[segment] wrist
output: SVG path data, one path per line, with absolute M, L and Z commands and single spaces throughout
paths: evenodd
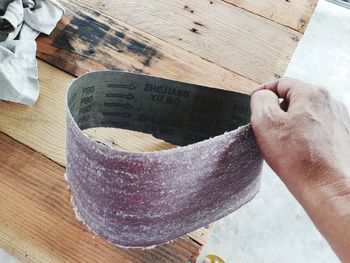
M 303 207 L 321 233 L 326 239 L 338 256 L 343 262 L 350 262 L 350 245 L 349 241 L 350 235 L 350 183 L 349 173 L 345 174 L 343 170 L 339 169 L 334 169 L 333 171 L 329 171 L 328 177 L 333 179 L 324 182 L 323 184 L 314 184 L 309 186 L 309 188 L 305 187 L 301 189 L 297 198 L 299 202 Z
M 304 176 L 305 180 L 300 180 L 296 185 L 296 190 L 294 188 L 295 196 L 304 208 L 313 210 L 314 209 L 320 210 L 323 206 L 331 205 L 332 201 L 336 202 L 340 198 L 350 198 L 350 176 L 349 171 L 347 171 L 341 167 L 329 167 L 319 170 L 317 173 L 313 172 L 313 174 L 308 177 Z
M 285 163 L 281 162 L 280 166 L 274 167 L 276 172 L 282 180 L 299 202 L 306 200 L 315 195 L 319 198 L 326 198 L 330 195 L 341 195 L 350 189 L 350 166 L 342 162 L 329 158 L 316 158 L 312 159 L 308 158 L 306 159 L 300 158 L 298 162 L 291 162 L 295 164 L 293 166 L 288 158 Z

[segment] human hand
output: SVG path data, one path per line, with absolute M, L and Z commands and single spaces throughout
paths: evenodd
M 287 78 L 283 78 L 262 85 L 253 92 L 251 100 L 252 126 L 260 151 L 268 164 L 284 182 L 309 215 L 317 227 L 343 262 L 350 262 L 350 119 L 349 114 L 345 106 L 332 98 L 326 90 L 311 85 L 298 80 Z M 278 98 L 284 99 L 281 103 Z
M 262 85 L 253 92 L 251 100 L 251 108 L 252 114 L 251 118 L 252 126 L 260 150 L 267 163 L 280 177 L 285 183 L 291 192 L 298 198 L 302 191 L 315 187 L 322 187 L 331 184 L 338 184 L 339 181 L 343 181 L 350 172 L 350 118 L 346 106 L 333 99 L 326 90 L 295 79 L 287 78 L 282 78 Z M 280 104 L 279 98 L 284 99 Z M 344 190 L 350 191 L 348 187 Z

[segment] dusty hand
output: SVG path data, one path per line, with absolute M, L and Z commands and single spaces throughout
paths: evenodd
M 325 90 L 294 79 L 284 78 L 260 86 L 252 95 L 251 102 L 252 115 L 251 120 L 254 133 L 263 156 L 272 169 L 276 172 L 303 207 L 323 235 L 343 262 L 350 262 L 350 119 L 346 107 L 332 98 Z M 279 98 L 284 99 L 280 104 Z
M 272 169 L 279 175 L 294 195 L 306 188 L 324 186 L 328 184 L 336 184 L 339 180 L 343 180 L 350 172 L 350 119 L 346 107 L 341 103 L 333 99 L 325 89 L 313 86 L 298 80 L 287 78 L 283 78 L 272 82 L 261 85 L 252 95 L 251 102 L 252 115 L 251 120 L 254 133 L 263 156 Z M 281 104 L 279 98 L 284 100 Z

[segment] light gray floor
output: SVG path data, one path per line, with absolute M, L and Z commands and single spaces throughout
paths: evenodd
M 8 254 L 4 251 L 0 249 L 0 263 L 20 263 L 17 259 L 12 256 Z
M 303 210 L 279 179 L 268 166 L 264 163 L 263 174 L 263 180 L 260 192 L 254 200 L 239 210 L 215 223 L 214 234 L 204 248 L 201 256 L 197 262 L 202 262 L 203 256 L 209 253 L 213 253 L 221 256 L 225 259 L 227 263 L 235 262 L 246 263 L 291 263 L 307 262 L 328 263 L 338 262 L 326 243 L 317 231 Z
M 321 263 L 334 263 L 339 262 L 331 250 L 312 224 L 307 216 L 299 205 L 290 194 L 274 173 L 265 165 L 263 171 L 263 180 L 261 190 L 257 197 L 244 207 L 216 223 L 213 235 L 205 247 L 199 261 L 201 262 L 203 255 L 212 252 L 224 257 L 227 263 L 235 262 L 246 263 L 310 263 L 314 262 Z M 350 10 L 338 7 L 323 0 L 320 0 L 311 22 L 296 51 L 287 70 L 286 75 L 295 77 L 319 85 L 327 86 L 332 94 L 350 107 L 350 55 Z M 20 263 L 16 260 L 0 250 L 0 263 Z
M 263 181 L 260 193 L 253 201 L 238 211 L 217 222 L 212 237 L 204 248 L 199 263 L 205 254 L 212 252 L 222 256 L 227 262 L 254 263 L 308 263 L 312 262 L 323 263 L 334 263 L 339 261 L 313 225 L 300 206 L 288 192 L 284 185 L 280 182 L 275 174 L 265 165 L 263 172 Z M 314 84 L 324 86 L 339 100 L 346 104 L 350 108 L 350 10 L 335 5 L 325 1 L 320 0 L 310 23 L 289 65 L 285 75 L 301 79 Z

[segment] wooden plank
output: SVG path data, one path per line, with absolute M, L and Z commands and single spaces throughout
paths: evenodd
M 257 85 L 257 83 L 230 71 L 204 60 L 199 57 L 142 32 L 117 20 L 105 16 L 89 8 L 78 6 L 72 3 L 65 2 L 67 12 L 50 37 L 42 36 L 38 38 L 38 51 L 37 56 L 47 62 L 76 76 L 92 70 L 112 69 L 139 72 L 200 84 L 237 90 L 248 93 L 251 88 Z
M 223 1 L 244 9 L 278 23 L 296 30 L 300 32 L 304 32 L 314 10 L 318 1 L 319 0 L 278 0 L 280 1 L 262 0 L 257 1 L 255 0 L 223 0 Z
M 80 222 L 76 220 L 70 202 L 70 195 L 67 189 L 67 183 L 63 180 L 64 168 L 24 145 L 0 132 L 0 246 L 15 256 L 23 262 L 49 263 L 66 263 L 114 262 L 195 262 L 202 245 L 185 236 L 177 239 L 173 242 L 161 245 L 153 249 L 124 249 L 113 245 L 98 237 L 94 237 Z
M 203 245 L 204 245 L 208 242 L 209 238 L 210 237 L 214 227 L 214 223 L 202 228 L 201 228 L 197 230 L 187 234 L 186 236 L 187 236 L 199 243 Z
M 38 60 L 39 79 L 40 87 L 40 95 L 38 100 L 34 106 L 30 107 L 23 105 L 4 101 L 0 101 L 0 131 L 5 133 L 41 153 L 60 164 L 65 165 L 65 94 L 68 86 L 74 78 L 68 74 L 61 71 Z
M 301 36 L 299 32 L 276 23 L 235 6 L 221 1 L 215 1 L 211 5 L 209 1 L 187 0 L 176 1 L 160 0 L 132 0 L 128 1 L 116 0 L 101 1 L 97 0 L 73 0 L 105 13 L 114 18 L 129 24 L 156 37 L 201 57 L 205 59 L 257 82 L 267 81 L 282 75 L 286 68 Z
M 121 129 L 99 127 L 101 128 L 91 128 L 83 131 L 88 137 L 103 144 L 115 149 L 131 151 L 132 152 L 150 152 L 163 150 L 168 149 L 175 148 L 176 146 L 159 139 L 154 138 L 152 135 L 139 132 Z

